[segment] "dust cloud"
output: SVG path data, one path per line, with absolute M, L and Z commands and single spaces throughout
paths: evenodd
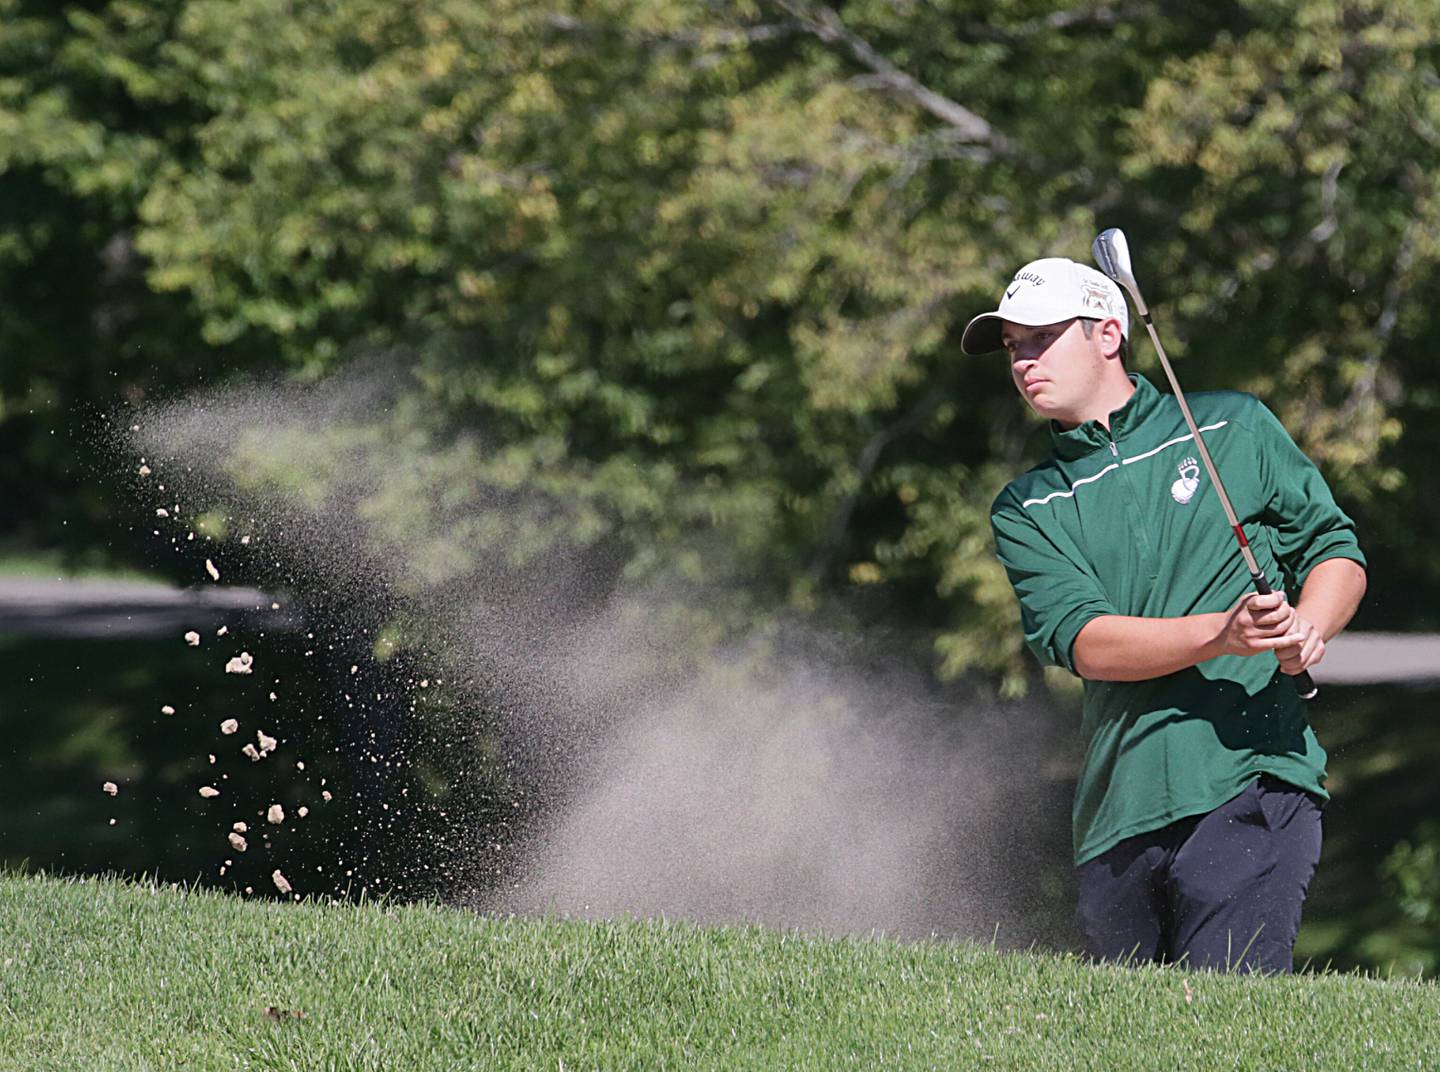
M 1027 836 L 1010 825 L 1034 820 L 1016 805 L 1014 788 L 1031 784 L 1023 754 L 1000 754 L 991 723 L 988 742 L 946 709 L 923 702 L 925 683 L 894 673 L 866 677 L 810 654 L 768 670 L 707 671 L 691 687 L 657 701 L 617 725 L 582 766 L 575 793 L 536 841 L 530 865 L 508 898 L 510 908 L 589 916 L 662 915 L 709 921 L 747 920 L 803 929 L 901 934 L 990 934 L 998 924 L 1011 941 L 1035 907 L 1012 882 L 1026 867 L 1009 855 L 1024 848 Z
M 767 614 L 721 638 L 686 627 L 688 610 L 737 598 L 658 571 L 632 577 L 621 539 L 553 539 L 582 509 L 548 473 L 509 481 L 489 466 L 501 449 L 477 436 L 429 430 L 403 376 L 371 372 L 355 380 L 304 387 L 249 386 L 125 414 L 126 446 L 152 472 L 137 492 L 150 507 L 157 480 L 180 527 L 208 517 L 204 570 L 289 592 L 317 646 L 332 636 L 375 638 L 355 623 L 387 622 L 408 648 L 403 671 L 344 658 L 340 679 L 382 680 L 403 702 L 384 704 L 384 717 L 413 725 L 358 741 L 356 761 L 399 766 L 445 758 L 435 801 L 387 800 L 386 813 L 425 808 L 425 841 L 406 847 L 426 868 L 431 894 L 495 912 L 745 921 L 824 932 L 977 937 L 1010 946 L 1065 941 L 1068 790 L 1065 767 L 1074 736 L 1044 703 L 1000 703 L 976 687 L 935 683 L 911 639 Z M 417 738 L 432 742 L 429 759 L 406 751 Z

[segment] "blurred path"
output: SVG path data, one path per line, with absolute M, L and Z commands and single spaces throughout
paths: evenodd
M 220 586 L 180 589 L 161 584 L 137 581 L 0 578 L 0 635 L 19 634 L 65 637 L 136 637 L 217 626 L 247 614 L 264 611 L 272 628 L 286 628 L 294 623 L 287 617 L 277 621 L 270 609 L 272 598 L 256 589 Z
M 136 581 L 0 578 L 0 635 L 21 634 L 63 637 L 114 637 L 155 635 L 177 630 L 217 626 L 237 617 L 262 611 L 271 615 L 267 620 L 272 628 L 289 628 L 297 624 L 291 615 L 273 616 L 271 597 L 256 589 L 214 585 L 182 589 L 154 583 Z M 1326 658 L 1313 674 L 1317 683 L 1343 685 L 1440 681 L 1440 634 L 1375 633 L 1344 633 L 1329 645 Z
M 1342 634 L 1329 644 L 1323 662 L 1311 672 L 1316 684 L 1354 685 L 1389 683 L 1422 683 L 1440 680 L 1440 634 L 1364 632 Z

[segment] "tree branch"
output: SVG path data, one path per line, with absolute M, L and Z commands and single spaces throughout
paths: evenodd
M 1321 182 L 1321 197 L 1322 219 L 1307 233 L 1307 240 L 1317 246 L 1327 241 L 1339 227 L 1339 221 L 1336 208 L 1338 197 L 1338 184 L 1339 176 L 1345 165 L 1341 162 L 1337 161 L 1328 166 Z
M 1359 417 L 1374 416 L 1373 409 L 1377 396 L 1383 360 L 1399 319 L 1401 303 L 1409 291 L 1408 274 L 1414 261 L 1419 235 L 1419 214 L 1412 217 L 1403 234 L 1393 265 L 1393 271 L 1383 294 L 1381 312 L 1376 322 L 1370 352 L 1364 356 L 1362 369 L 1340 411 L 1341 424 Z M 1364 430 L 1372 450 L 1379 444 L 1378 419 L 1372 419 Z
M 909 98 L 925 111 L 948 125 L 969 141 L 988 144 L 998 151 L 1013 153 L 1008 140 L 983 118 L 956 102 L 930 89 L 892 63 L 861 37 L 846 26 L 834 10 L 813 0 L 771 0 L 775 5 L 795 19 L 801 29 L 827 44 L 842 47 L 857 61 L 872 72 L 872 83 Z
M 870 477 L 885 447 L 917 426 L 945 399 L 945 392 L 937 388 L 928 392 L 905 414 L 870 438 L 861 450 L 855 466 L 857 475 L 856 488 L 835 507 L 807 571 L 808 576 L 815 581 L 821 580 L 826 572 L 845 532 L 867 481 Z
M 740 28 L 712 28 L 689 30 L 677 30 L 661 33 L 644 33 L 601 23 L 582 20 L 565 14 L 553 13 L 544 18 L 550 28 L 561 32 L 596 37 L 609 33 L 615 33 L 628 40 L 639 43 L 689 47 L 723 47 L 758 44 L 800 32 L 804 29 L 798 22 L 789 20 Z
M 1104 6 L 1068 9 L 1052 13 L 1042 18 L 1033 19 L 1008 29 L 986 26 L 967 28 L 967 35 L 977 39 L 1002 42 L 1014 42 L 1038 33 L 1087 27 L 1111 27 L 1123 21 L 1132 21 L 1145 17 L 1139 4 L 1126 7 Z

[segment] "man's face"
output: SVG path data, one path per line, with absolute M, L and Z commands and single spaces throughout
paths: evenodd
M 1035 327 L 1004 321 L 1001 339 L 1010 358 L 1012 377 L 1021 395 L 1037 414 L 1065 425 L 1076 425 L 1091 417 L 1094 399 L 1101 386 L 1106 367 L 1107 326 L 1113 325 L 1109 345 L 1112 352 L 1118 347 L 1119 323 L 1113 319 L 1092 324 L 1091 336 L 1087 339 L 1079 318 Z

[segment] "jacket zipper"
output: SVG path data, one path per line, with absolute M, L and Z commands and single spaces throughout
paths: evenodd
M 1147 513 L 1134 484 L 1130 479 L 1126 478 L 1122 482 L 1135 512 L 1134 523 L 1129 527 L 1134 539 L 1143 569 L 1152 583 L 1158 574 L 1158 553 L 1154 536 L 1147 519 Z M 1118 445 L 1111 431 L 1107 444 L 1113 457 L 1119 458 Z

